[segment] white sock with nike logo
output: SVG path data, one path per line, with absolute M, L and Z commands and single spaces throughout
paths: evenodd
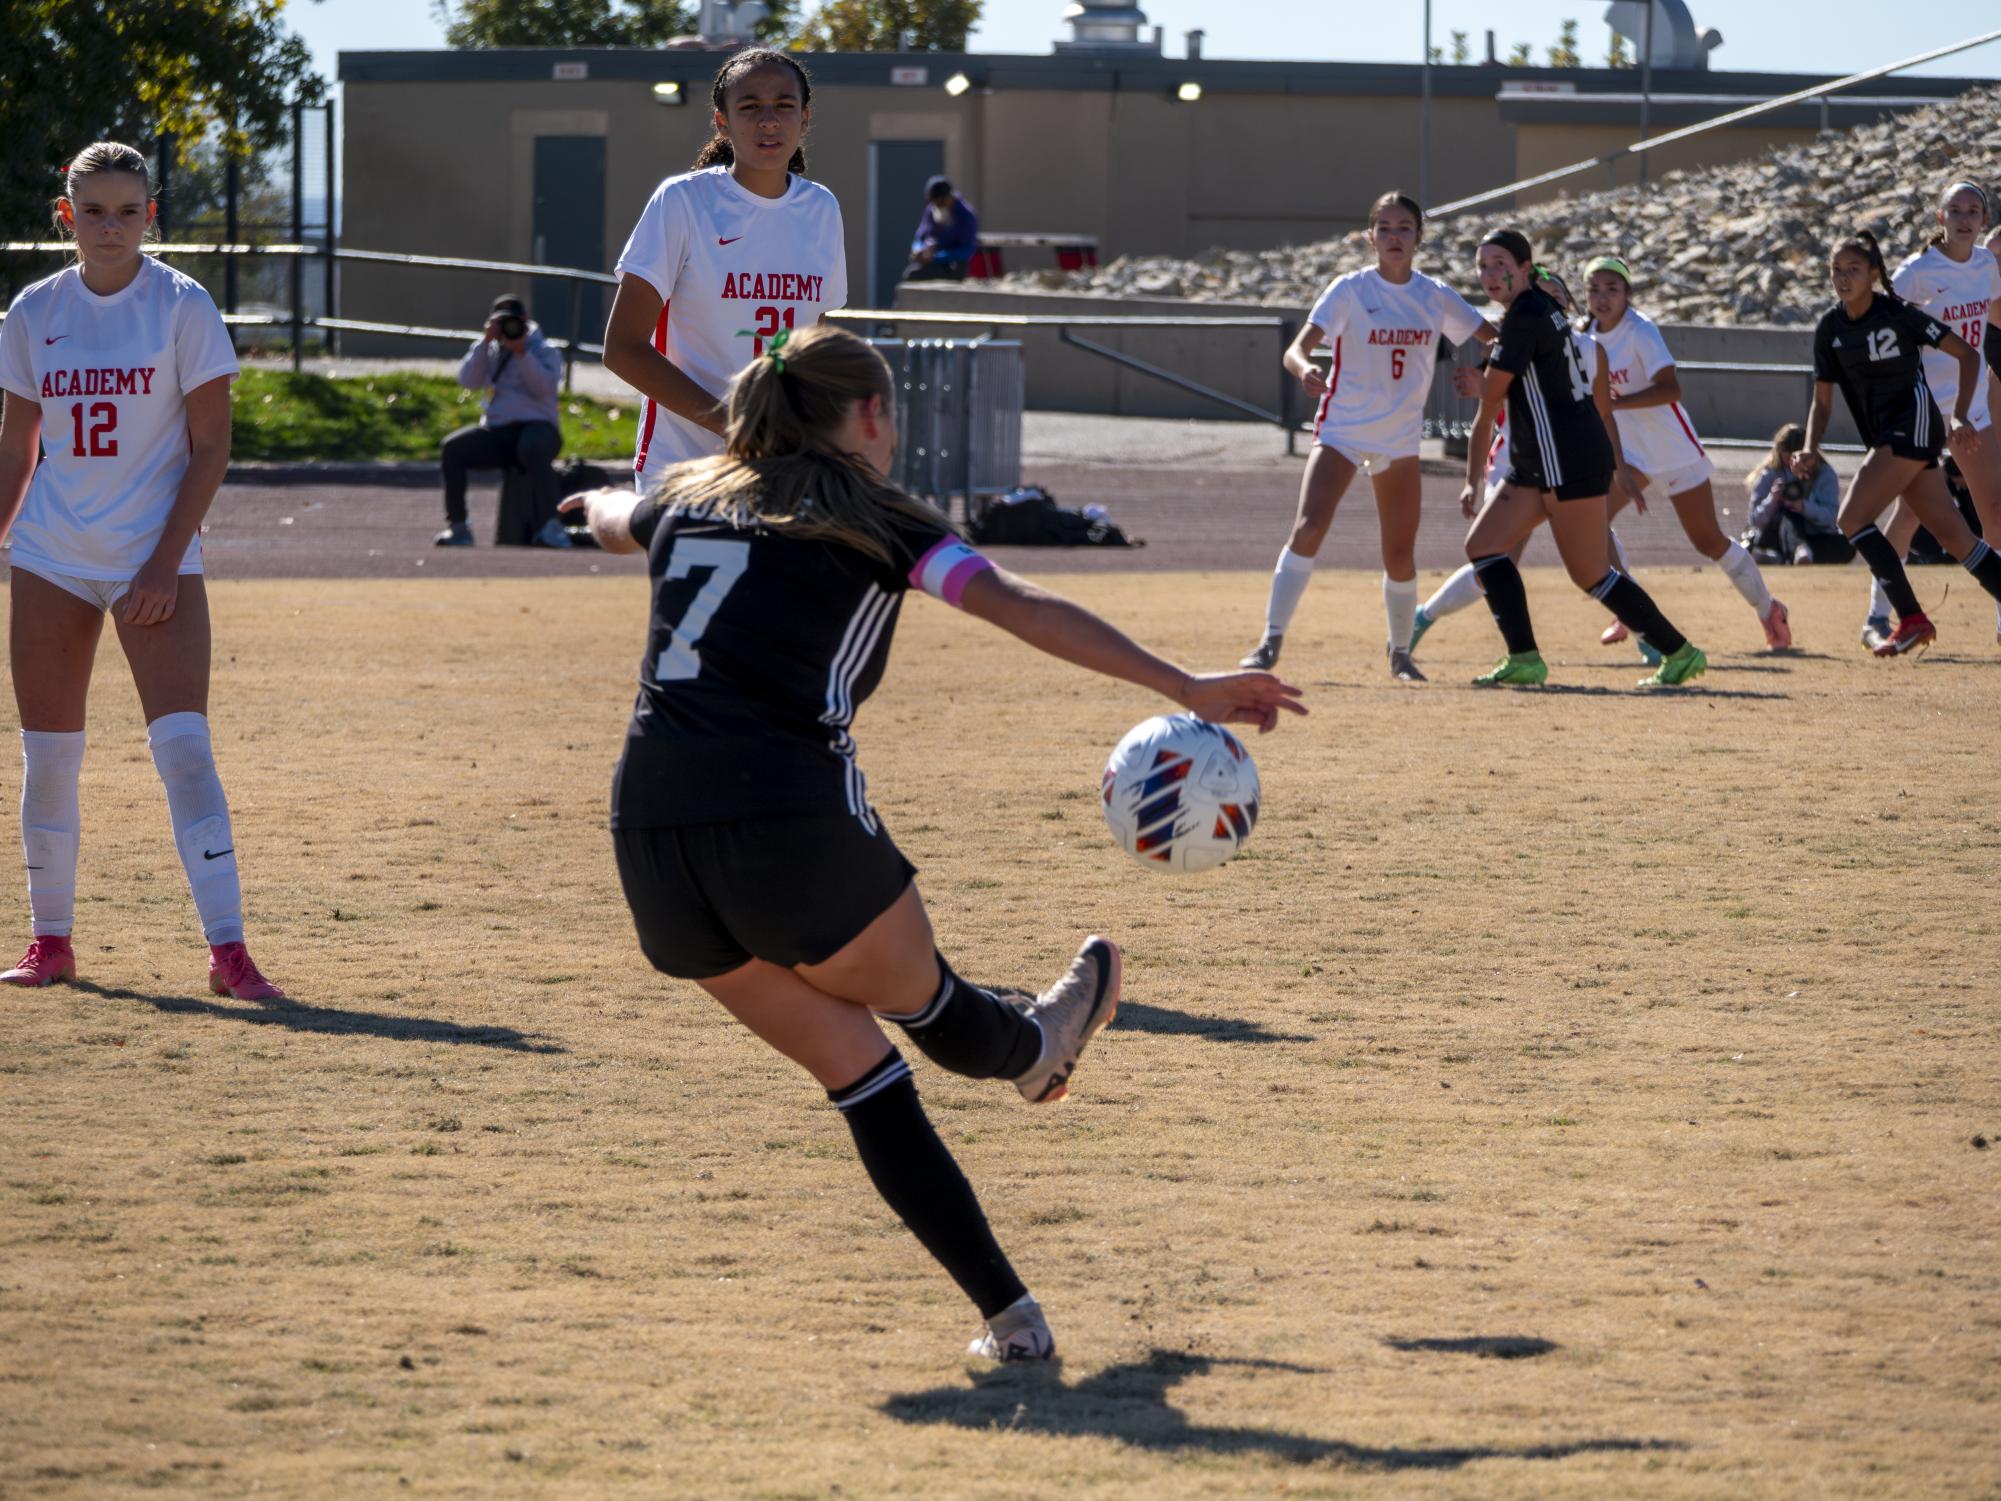
M 166 792 L 176 842 L 208 943 L 214 945 L 243 941 L 243 925 L 239 877 L 227 802 L 214 763 L 209 726 L 204 714 L 186 712 L 164 715 L 148 724 L 149 747 Z
M 21 817 L 34 936 L 70 936 L 73 924 L 74 894 L 80 824 L 79 779 L 85 748 L 85 732 L 22 731 L 24 774 L 21 802 Z

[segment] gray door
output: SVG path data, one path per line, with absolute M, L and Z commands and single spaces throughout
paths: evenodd
M 869 229 L 869 306 L 891 308 L 902 271 L 907 262 L 910 242 L 925 203 L 924 188 L 929 177 L 944 174 L 945 142 L 937 140 L 880 140 L 871 142 Z
M 540 136 L 534 141 L 534 186 L 532 259 L 537 263 L 599 271 L 607 270 L 604 236 L 605 210 L 605 142 L 601 136 Z M 605 315 L 601 286 L 551 278 L 536 278 L 531 293 L 531 314 L 552 337 L 601 341 Z

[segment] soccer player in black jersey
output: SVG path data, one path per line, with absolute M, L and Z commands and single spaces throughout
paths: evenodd
M 1661 664 L 1641 686 L 1677 686 L 1706 671 L 1706 656 L 1675 629 L 1641 587 L 1611 564 L 1606 501 L 1618 463 L 1616 442 L 1593 403 L 1594 381 L 1560 305 L 1537 285 L 1531 247 L 1525 237 L 1510 228 L 1488 233 L 1478 252 L 1479 269 L 1487 295 L 1506 309 L 1483 384 L 1480 408 L 1469 443 L 1467 480 L 1461 507 L 1472 516 L 1497 413 L 1507 403 L 1511 469 L 1498 496 L 1480 511 L 1465 544 L 1507 647 L 1507 656 L 1474 682 L 1481 685 L 1535 685 L 1547 679 L 1547 667 L 1536 646 L 1523 582 L 1510 552 L 1545 518 L 1570 577 L 1662 655 Z
M 1859 230 L 1836 245 L 1830 257 L 1830 273 L 1839 304 L 1821 319 L 1815 332 L 1813 393 L 1802 454 L 1793 462 L 1809 473 L 1808 455 L 1817 454 L 1831 415 L 1833 389 L 1838 385 L 1869 453 L 1844 499 L 1836 521 L 1883 586 L 1899 618 L 1895 631 L 1873 649 L 1879 657 L 1904 653 L 1935 639 L 1936 630 L 1921 608 L 1895 547 L 1877 530 L 1876 521 L 1900 492 L 1925 526 L 1991 594 L 2001 600 L 2001 557 L 1973 534 L 1942 488 L 1914 485 L 1919 473 L 1936 465 L 1941 448 L 1949 441 L 1955 452 L 1976 453 L 1984 438 L 1968 422 L 1970 403 L 1984 391 L 1980 358 L 1966 341 L 1895 294 L 1884 258 L 1871 231 Z M 1949 423 L 1941 418 L 1924 377 L 1921 353 L 1925 345 L 1938 348 L 1959 363 L 1960 381 Z
M 939 953 L 913 875 L 870 803 L 849 730 L 857 709 L 881 680 L 903 595 L 921 589 L 1063 660 L 1154 690 L 1207 720 L 1273 726 L 1299 693 L 1266 672 L 1194 675 L 1147 651 L 1092 613 L 1002 572 L 965 544 L 934 509 L 884 483 L 896 442 L 891 372 L 863 339 L 826 325 L 779 338 L 733 382 L 724 454 L 674 467 L 651 497 L 606 489 L 581 498 L 595 537 L 608 551 L 648 550 L 653 606 L 638 700 L 613 787 L 612 828 L 619 871 L 645 954 L 661 972 L 694 980 L 765 1041 L 815 1075 L 847 1122 L 864 1166 L 886 1201 L 961 1287 L 987 1323 L 972 1352 L 1003 1360 L 1048 1358 L 1054 1345 L 1041 1311 L 997 1245 L 973 1192 L 924 1114 L 907 1066 L 877 1024 L 889 1019 L 936 1064 L 967 1077 L 1010 1079 L 1032 1104 L 1061 1098 L 1083 1048 L 1112 1015 L 1120 992 L 1120 951 L 1105 938 L 1088 938 L 1066 974 L 1025 1008 L 959 978 Z

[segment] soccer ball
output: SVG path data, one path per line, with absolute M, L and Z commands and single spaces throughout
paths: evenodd
M 1113 751 L 1102 780 L 1103 810 L 1108 825 L 1122 848 L 1142 865 L 1159 871 L 1192 872 L 1214 869 L 1233 856 L 1250 834 L 1258 817 L 1260 792 L 1257 768 L 1242 742 L 1228 730 L 1188 713 L 1150 717 L 1128 732 Z

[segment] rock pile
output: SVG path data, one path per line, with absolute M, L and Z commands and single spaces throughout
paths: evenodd
M 1859 226 L 1872 229 L 1893 266 L 1930 236 L 1937 193 L 1953 178 L 2001 184 L 2001 88 L 1979 90 L 1872 126 L 1821 133 L 1812 144 L 1774 149 L 1755 159 L 1717 167 L 1674 172 L 1652 183 L 1554 200 L 1516 211 L 1477 209 L 1430 226 L 1419 266 L 1451 283 L 1478 305 L 1483 300 L 1473 268 L 1479 234 L 1496 222 L 1514 225 L 1528 235 L 1541 262 L 1569 275 L 1597 253 L 1616 252 L 1634 268 L 1636 303 L 1661 322 L 1796 325 L 1814 321 L 1830 302 L 1824 259 L 1833 239 Z M 1213 250 L 1198 258 L 1123 257 L 1093 271 L 1018 274 L 1007 281 L 1017 287 L 1133 296 L 1231 301 L 1304 309 L 1333 277 L 1372 264 L 1372 253 L 1358 232 L 1332 241 L 1259 252 Z

